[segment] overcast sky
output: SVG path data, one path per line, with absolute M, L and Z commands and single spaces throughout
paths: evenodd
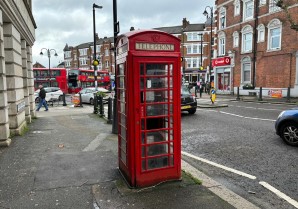
M 100 38 L 113 36 L 113 0 L 33 0 L 33 15 L 37 25 L 36 34 L 36 40 L 33 49 L 33 64 L 39 62 L 48 68 L 48 59 L 45 49 L 43 56 L 39 55 L 42 48 L 50 49 L 54 49 L 58 52 L 58 57 L 51 55 L 51 67 L 56 66 L 63 61 L 63 49 L 67 43 L 70 46 L 76 46 L 82 43 L 93 42 L 93 11 L 92 7 L 93 3 L 103 7 L 102 9 L 96 9 L 95 15 L 96 17 L 96 30 Z M 184 17 L 191 23 L 205 23 L 206 17 L 202 14 L 206 6 L 210 6 L 214 7 L 214 0 L 117 0 L 118 14 L 118 20 L 120 24 L 120 34 L 128 32 L 132 25 L 135 29 L 148 29 L 160 27 L 173 26 L 181 25 Z M 210 14 L 210 8 L 206 9 Z

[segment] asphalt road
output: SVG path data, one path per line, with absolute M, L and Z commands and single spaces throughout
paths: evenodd
M 224 185 L 233 191 L 261 208 L 273 208 L 284 209 L 295 208 L 295 204 L 298 200 L 298 183 L 297 179 L 298 173 L 298 148 L 286 145 L 275 133 L 274 126 L 274 122 L 280 112 L 285 109 L 291 108 L 292 106 L 269 104 L 250 103 L 238 101 L 232 102 L 224 101 L 230 106 L 225 108 L 207 109 L 199 109 L 195 115 L 182 114 L 182 150 L 194 156 L 191 157 L 183 155 L 183 159 Z M 209 161 L 226 167 L 220 168 L 214 165 L 210 165 Z M 249 176 L 242 175 L 241 171 Z M 272 190 L 271 186 L 278 191 Z M 230 169 L 235 169 L 238 171 L 228 170 Z M 285 198 L 280 198 L 283 194 Z M 195 156 L 200 158 L 194 159 Z

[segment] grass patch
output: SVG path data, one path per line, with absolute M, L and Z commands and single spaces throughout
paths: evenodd
M 183 170 L 182 171 L 182 179 L 184 177 L 188 177 L 192 179 L 195 183 L 196 184 L 197 184 L 201 185 L 202 183 L 202 181 L 196 178 L 191 174 Z

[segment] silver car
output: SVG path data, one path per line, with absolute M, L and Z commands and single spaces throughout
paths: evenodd
M 110 92 L 106 89 L 99 87 L 98 86 L 97 90 L 93 87 L 87 87 L 89 88 L 85 88 L 81 90 L 78 94 L 75 94 L 76 97 L 79 97 L 79 94 L 81 94 L 81 99 L 83 104 L 84 103 L 94 104 L 94 93 L 99 92 L 105 93 L 104 94 L 104 95 L 103 99 L 106 100 L 109 98 L 109 94 Z

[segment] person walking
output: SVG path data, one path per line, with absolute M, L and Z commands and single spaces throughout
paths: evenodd
M 210 84 L 207 80 L 206 85 L 206 93 L 209 94 L 210 94 Z
M 45 108 L 45 111 L 48 111 L 48 107 L 47 103 L 45 99 L 46 95 L 46 92 L 42 85 L 39 85 L 40 92 L 39 93 L 39 104 L 37 109 L 35 110 L 38 111 L 39 111 L 42 106 L 43 104 Z
M 197 93 L 200 91 L 201 85 L 201 84 L 199 80 L 196 82 L 195 91 L 195 97 L 197 97 Z

